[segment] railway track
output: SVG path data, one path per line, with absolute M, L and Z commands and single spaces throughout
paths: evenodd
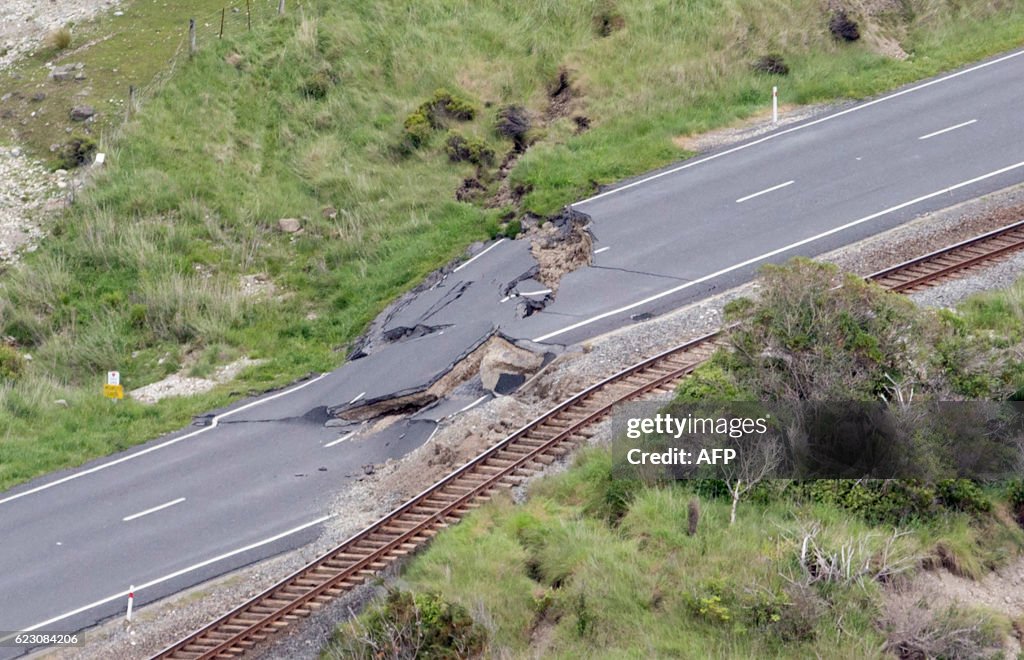
M 867 279 L 893 291 L 903 293 L 913 293 L 965 275 L 1024 248 L 1024 220 L 905 262 L 870 275 Z
M 616 403 L 672 392 L 678 382 L 712 354 L 720 334 L 714 333 L 683 344 L 633 366 L 577 394 L 530 423 L 347 541 L 241 606 L 154 656 L 163 659 L 232 658 L 240 656 L 280 630 L 362 583 L 418 549 L 440 531 L 491 498 L 498 490 L 516 486 L 593 436 L 593 423 L 607 416 Z
M 442 529 L 455 523 L 471 510 L 491 499 L 496 492 L 519 484 L 586 441 L 594 432 L 593 425 L 608 415 L 616 404 L 674 391 L 676 384 L 708 358 L 724 338 L 718 331 L 687 342 L 630 367 L 577 394 L 530 423 L 329 552 L 247 602 L 154 656 L 154 660 L 224 659 L 240 657 L 280 631 L 418 550 Z M 896 292 L 912 292 L 935 285 L 1024 248 L 1024 220 L 870 275 L 868 279 Z

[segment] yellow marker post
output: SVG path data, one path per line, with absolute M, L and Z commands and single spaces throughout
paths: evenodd
M 103 392 L 105 397 L 112 399 L 116 401 L 124 398 L 124 394 L 123 387 L 120 383 L 120 373 L 117 371 L 109 371 L 107 374 L 106 384 L 104 386 Z
M 124 398 L 124 393 L 123 386 L 106 384 L 103 389 L 104 396 L 112 399 L 119 400 Z

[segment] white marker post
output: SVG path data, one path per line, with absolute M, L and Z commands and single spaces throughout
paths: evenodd
M 129 644 L 135 647 L 136 643 L 134 635 L 134 631 L 132 623 L 132 614 L 134 598 L 134 585 L 131 585 L 129 589 L 127 605 L 126 622 L 126 630 L 129 637 Z
M 772 123 L 774 124 L 778 122 L 778 109 L 777 86 L 773 86 L 772 91 Z

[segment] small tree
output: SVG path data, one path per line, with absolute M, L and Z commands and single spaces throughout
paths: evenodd
M 764 479 L 771 477 L 783 459 L 783 448 L 779 436 L 770 433 L 747 435 L 735 448 L 737 452 L 735 459 L 721 469 L 722 477 L 731 498 L 730 526 L 734 524 L 739 500 Z

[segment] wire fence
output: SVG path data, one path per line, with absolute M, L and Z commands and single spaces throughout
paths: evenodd
M 180 37 L 168 58 L 168 65 L 143 85 L 133 85 L 128 88 L 125 106 L 125 121 L 139 110 L 146 99 L 150 98 L 166 85 L 179 67 L 205 47 L 226 37 L 237 37 L 290 12 L 301 10 L 303 3 L 299 0 L 234 0 L 218 10 L 204 15 L 183 17 L 179 29 Z

